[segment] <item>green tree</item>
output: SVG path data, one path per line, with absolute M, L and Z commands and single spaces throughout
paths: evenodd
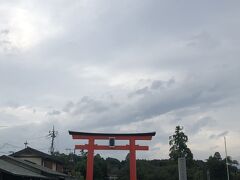
M 219 152 L 215 152 L 214 154 L 214 158 L 219 161 L 223 160 L 222 159 L 221 156 Z
M 98 154 L 96 154 L 94 158 L 94 180 L 102 180 L 106 178 L 107 176 L 107 164 L 105 160 Z
M 180 157 L 184 157 L 188 160 L 192 160 L 193 159 L 193 155 L 190 149 L 188 148 L 186 143 L 188 142 L 188 136 L 184 134 L 183 129 L 183 127 L 177 126 L 176 125 L 175 134 L 169 137 L 170 152 L 169 155 L 171 160 L 176 160 Z
M 215 155 L 218 154 L 217 152 L 213 155 L 215 156 L 210 156 L 207 160 L 207 166 L 210 173 L 211 180 L 223 180 L 227 178 L 226 171 L 226 167 L 225 162 L 220 159 L 219 158 L 219 157 Z
M 214 156 L 210 156 L 207 160 L 207 166 L 210 172 L 210 174 L 211 180 L 224 180 L 227 178 L 226 167 L 226 158 L 222 159 L 220 154 L 219 152 L 215 152 Z M 236 167 L 238 164 L 239 163 L 235 160 L 231 160 L 233 159 L 229 156 L 227 158 L 228 160 L 230 180 L 231 179 L 237 180 L 239 176 L 238 168 Z

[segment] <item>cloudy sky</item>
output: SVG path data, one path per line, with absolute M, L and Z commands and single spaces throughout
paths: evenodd
M 147 152 L 139 152 L 137 157 L 150 159 L 159 158 L 168 158 L 168 138 L 174 131 L 176 125 L 184 126 L 184 131 L 189 137 L 189 145 L 196 159 L 204 159 L 218 151 L 224 155 L 224 148 L 223 137 L 227 137 L 229 155 L 236 159 L 240 160 L 239 150 L 240 146 L 240 85 L 239 81 L 240 75 L 240 13 L 239 9 L 240 1 L 203 0 L 197 1 L 123 0 L 119 1 L 101 0 L 54 0 L 46 2 L 39 0 L 12 1 L 0 0 L 0 154 L 5 154 L 11 151 L 17 151 L 24 147 L 23 143 L 27 140 L 30 146 L 46 152 L 50 149 L 50 139 L 45 137 L 54 124 L 58 134 L 55 148 L 64 153 L 66 148 L 73 148 L 75 143 L 68 134 L 68 130 L 98 132 L 147 132 L 156 131 L 157 134 L 149 144 L 151 150 Z M 125 155 L 110 151 L 104 154 L 108 156 L 116 156 L 123 159 Z

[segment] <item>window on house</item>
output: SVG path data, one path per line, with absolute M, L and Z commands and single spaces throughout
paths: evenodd
M 53 167 L 53 163 L 50 161 L 45 160 L 44 163 L 44 167 L 46 167 L 52 169 Z

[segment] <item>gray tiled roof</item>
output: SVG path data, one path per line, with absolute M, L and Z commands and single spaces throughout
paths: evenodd
M 48 177 L 38 174 L 22 167 L 0 159 L 0 171 L 1 171 L 14 175 L 18 176 L 31 177 L 35 177 L 40 178 L 49 179 Z
M 25 168 L 30 170 L 31 169 L 39 170 L 46 175 L 46 174 L 56 176 L 65 177 L 68 175 L 55 171 L 54 171 L 50 169 L 33 163 L 25 161 L 21 159 L 16 158 L 9 156 L 4 156 L 0 157 L 0 158 L 6 160 L 4 161 L 13 162 L 16 164 L 20 165 Z
M 63 164 L 63 162 L 62 162 L 54 157 L 54 156 L 48 154 L 37 150 L 33 148 L 29 147 L 26 148 L 21 150 L 10 155 L 10 156 L 15 157 L 23 157 L 27 154 L 28 157 L 32 157 L 30 156 L 37 157 L 35 156 L 43 158 L 44 159 L 48 159 L 52 161 L 56 162 L 60 164 Z

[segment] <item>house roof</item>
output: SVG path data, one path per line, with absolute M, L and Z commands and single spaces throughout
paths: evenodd
M 46 176 L 54 176 L 67 177 L 67 175 L 56 171 L 54 171 L 48 168 L 41 166 L 37 164 L 32 163 L 27 161 L 25 161 L 21 159 L 9 156 L 1 156 L 0 159 L 10 163 L 14 164 L 18 166 L 23 167 L 23 168 L 31 171 L 40 172 Z
M 44 159 L 46 159 L 57 162 L 58 163 L 63 164 L 63 162 L 61 162 L 61 161 L 46 153 L 42 152 L 30 147 L 28 147 L 26 148 L 21 150 L 10 155 L 10 156 L 15 157 L 26 157 L 24 156 L 31 157 L 40 157 Z
M 9 162 L 2 159 L 0 159 L 0 171 L 10 174 L 17 176 L 28 177 L 34 177 L 39 178 L 50 179 L 47 177 L 42 175 L 35 172 L 29 170 L 22 167 Z

